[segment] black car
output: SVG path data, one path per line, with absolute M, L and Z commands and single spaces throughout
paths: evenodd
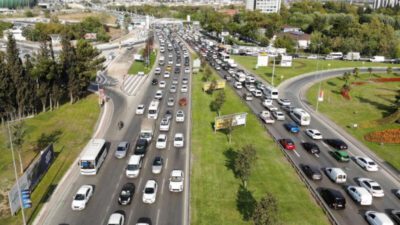
M 175 67 L 175 71 L 174 72 L 175 74 L 179 74 L 181 70 L 180 67 Z
M 169 118 L 167 119 L 171 119 L 172 118 L 172 114 L 174 114 L 169 110 L 168 109 L 165 113 L 164 117 Z
M 348 145 L 346 143 L 339 139 L 324 139 L 325 144 L 326 143 L 332 147 L 338 150 L 346 150 L 348 149 Z
M 118 203 L 121 205 L 129 205 L 131 202 L 135 191 L 135 187 L 133 183 L 126 183 L 122 188 L 120 193 L 119 196 Z
M 157 79 L 153 79 L 152 81 L 152 85 L 157 85 L 158 84 L 158 80 Z
M 148 145 L 148 144 L 147 140 L 143 139 L 138 139 L 136 143 L 136 144 L 134 152 L 135 155 L 144 155 L 146 152 Z
M 143 218 L 139 218 L 136 224 L 145 224 L 152 225 L 151 219 L 150 218 L 142 217 Z
M 312 154 L 318 154 L 320 153 L 320 149 L 319 149 L 318 145 L 312 142 L 303 142 L 302 145 L 305 150 Z
M 308 177 L 313 180 L 322 180 L 322 175 L 320 171 L 315 167 L 307 165 L 302 165 L 301 168 L 306 175 Z
M 400 210 L 393 210 L 390 212 L 391 216 L 396 223 L 399 224 L 400 224 Z
M 320 194 L 323 199 L 324 199 L 328 206 L 334 209 L 345 209 L 346 201 L 343 195 L 340 191 L 333 189 L 327 188 L 323 188 L 320 190 Z

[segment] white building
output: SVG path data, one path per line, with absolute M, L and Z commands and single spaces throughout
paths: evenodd
M 11 33 L 15 40 L 18 41 L 26 41 L 26 39 L 22 34 L 22 29 L 18 29 L 20 28 L 16 29 L 9 29 L 4 31 L 3 33 L 3 37 L 6 42 L 8 39 L 8 34 Z
M 279 12 L 281 4 L 281 0 L 246 0 L 246 9 L 249 10 L 253 11 L 255 10 L 259 10 L 263 13 L 275 13 Z
M 386 7 L 392 7 L 399 6 L 400 4 L 400 0 L 374 0 L 374 3 L 373 8 L 377 8 Z

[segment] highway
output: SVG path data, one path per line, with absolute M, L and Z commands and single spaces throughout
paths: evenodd
M 181 93 L 180 88 L 183 75 L 183 67 L 181 67 L 181 74 L 173 75 L 173 70 L 170 78 L 149 74 L 138 95 L 131 98 L 120 93 L 119 87 L 111 87 L 106 89 L 106 93 L 110 98 L 110 102 L 105 104 L 113 104 L 112 115 L 109 119 L 109 127 L 104 127 L 104 136 L 100 135 L 96 138 L 105 138 L 110 144 L 109 153 L 98 174 L 94 176 L 84 176 L 79 174 L 79 167 L 74 165 L 65 182 L 60 184 L 47 205 L 36 219 L 34 224 L 47 225 L 61 224 L 66 225 L 81 225 L 106 224 L 109 217 L 113 212 L 123 210 L 125 214 L 125 224 L 135 224 L 140 217 L 150 218 L 153 224 L 171 225 L 188 224 L 189 168 L 190 144 L 190 127 L 191 123 L 190 110 L 190 86 L 191 80 L 189 75 L 185 75 L 189 80 L 187 93 Z M 147 108 L 159 87 L 151 84 L 153 78 L 166 81 L 167 85 L 160 105 L 160 112 L 158 118 L 155 122 L 155 133 L 152 141 L 144 158 L 141 170 L 138 178 L 126 178 L 125 170 L 129 156 L 119 160 L 113 156 L 119 141 L 129 141 L 131 145 L 130 154 L 133 154 L 133 149 L 139 133 L 142 120 L 147 116 Z M 81 211 L 72 211 L 71 206 L 72 197 L 83 183 L 94 185 L 95 191 L 86 208 Z M 166 110 L 173 111 L 173 118 L 168 136 L 167 148 L 163 150 L 156 149 L 155 144 L 159 131 L 159 124 Z M 168 190 L 170 172 L 174 169 L 184 170 L 185 178 L 184 192 L 178 193 L 173 193 Z M 142 202 L 142 192 L 146 181 L 153 178 L 158 184 L 158 189 L 156 202 L 150 205 Z M 119 206 L 118 201 L 118 196 L 123 185 L 128 182 L 133 182 L 136 188 L 132 204 L 127 206 Z M 161 174 L 155 175 L 151 173 L 151 166 L 155 156 L 161 156 L 164 160 L 164 166 Z M 173 135 L 179 132 L 185 135 L 185 147 L 180 149 L 173 148 Z M 182 109 L 185 113 L 185 123 L 176 123 L 174 118 L 178 109 Z M 173 77 L 179 77 L 179 82 L 176 93 L 168 93 Z M 135 115 L 135 111 L 138 104 L 145 104 L 146 110 L 144 115 Z M 177 104 L 178 100 L 183 97 L 188 97 L 188 105 L 182 107 Z M 166 102 L 169 97 L 175 97 L 176 104 L 172 107 L 167 106 Z M 119 131 L 117 127 L 117 121 L 124 121 L 125 127 Z M 173 56 L 173 69 L 176 59 L 176 54 L 172 50 Z M 162 75 L 165 70 L 162 66 Z
M 400 209 L 400 200 L 393 194 L 393 190 L 400 187 L 398 175 L 389 170 L 384 169 L 385 166 L 380 159 L 376 159 L 367 149 L 352 138 L 342 132 L 337 131 L 325 121 L 321 119 L 312 112 L 310 112 L 311 118 L 311 124 L 306 127 L 301 127 L 300 134 L 291 134 L 282 126 L 285 123 L 294 121 L 285 112 L 285 121 L 277 121 L 273 124 L 264 125 L 276 142 L 279 147 L 277 140 L 284 138 L 291 138 L 295 143 L 297 150 L 293 151 L 282 150 L 284 153 L 297 168 L 301 177 L 312 190 L 313 194 L 318 193 L 322 187 L 332 188 L 340 191 L 345 196 L 347 204 L 345 210 L 333 210 L 327 207 L 325 203 L 321 203 L 323 207 L 327 209 L 327 213 L 333 223 L 345 225 L 354 224 L 367 224 L 364 218 L 364 212 L 368 210 L 372 210 L 389 213 L 390 209 Z M 311 107 L 306 107 L 304 101 L 304 91 L 311 85 L 321 79 L 342 75 L 344 70 L 336 70 L 338 71 L 319 72 L 317 77 L 314 75 L 300 76 L 286 82 L 279 87 L 279 98 L 288 98 L 294 106 L 298 106 L 310 111 Z M 345 187 L 349 185 L 354 185 L 359 186 L 356 178 L 365 177 L 370 178 L 378 182 L 383 188 L 386 196 L 382 198 L 374 198 L 372 206 L 360 206 L 353 201 L 345 191 Z M 352 159 L 349 163 L 340 163 L 330 155 L 332 148 L 322 141 L 316 141 L 307 136 L 304 131 L 307 128 L 318 129 L 322 134 L 324 138 L 339 138 L 345 141 L 349 147 L 348 151 Z M 323 170 L 327 167 L 340 167 L 345 171 L 348 177 L 346 184 L 337 184 L 332 182 L 327 176 L 323 175 L 322 181 L 312 181 L 307 178 L 300 169 L 301 164 L 312 165 L 320 169 L 321 173 L 324 174 Z M 266 110 L 262 104 L 262 99 L 254 97 L 252 101 L 245 101 L 242 96 L 248 92 L 245 88 L 239 89 L 233 88 L 234 78 L 227 82 L 250 108 L 257 116 L 261 111 Z M 377 161 L 381 167 L 378 172 L 367 172 L 357 165 L 354 161 L 354 156 L 369 156 Z M 322 152 L 318 155 L 313 155 L 309 153 L 302 148 L 301 143 L 306 142 L 315 142 L 319 147 Z M 222 69 L 216 72 L 223 78 L 230 73 Z M 200 50 L 200 46 L 196 43 L 189 41 L 193 49 L 196 45 Z M 256 79 L 268 85 L 265 81 L 253 74 Z M 278 103 L 274 101 L 274 105 L 279 107 Z M 364 67 L 360 72 L 367 71 Z M 380 68 L 383 72 L 386 68 Z M 347 69 L 346 71 L 352 71 L 352 69 Z M 215 60 L 209 59 L 210 62 Z M 316 198 L 320 198 L 318 194 Z

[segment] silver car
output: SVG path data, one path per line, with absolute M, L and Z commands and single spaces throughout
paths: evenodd
M 163 158 L 160 156 L 156 156 L 153 161 L 152 168 L 152 173 L 155 174 L 160 174 L 162 170 L 163 166 Z
M 120 159 L 124 158 L 129 150 L 130 145 L 129 142 L 124 141 L 119 143 L 116 150 L 115 155 L 116 158 Z
M 168 97 L 167 105 L 172 107 L 172 105 L 173 107 L 175 102 L 174 98 L 170 97 L 169 99 Z

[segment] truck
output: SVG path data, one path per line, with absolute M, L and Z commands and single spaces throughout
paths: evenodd
M 269 124 L 275 123 L 275 121 L 271 116 L 270 112 L 268 111 L 264 111 L 266 110 L 262 111 L 261 111 L 259 115 L 261 119 L 264 123 Z
M 143 139 L 147 141 L 149 143 L 151 142 L 154 132 L 154 120 L 149 119 L 145 118 L 144 118 L 142 122 L 139 137 L 139 139 Z
M 385 61 L 385 57 L 383 56 L 374 56 L 369 60 L 372 62 L 384 62 Z
M 343 60 L 349 60 L 351 61 L 356 60 L 360 60 L 361 57 L 359 52 L 348 52 L 343 58 Z

